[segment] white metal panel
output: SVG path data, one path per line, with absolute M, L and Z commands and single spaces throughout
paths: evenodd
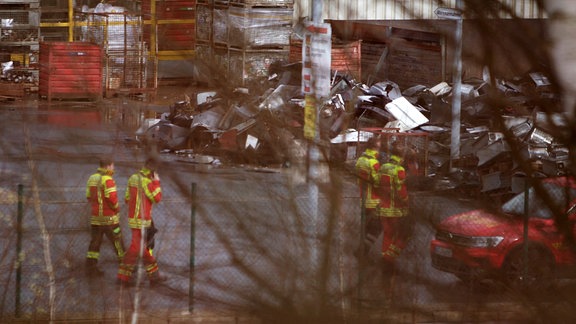
M 338 20 L 398 20 L 421 19 L 439 19 L 433 11 L 438 7 L 438 0 L 323 0 L 323 19 Z M 545 17 L 544 13 L 540 11 L 537 4 L 537 0 L 501 0 L 502 6 L 507 6 L 511 8 L 517 17 L 529 19 L 540 18 Z M 294 13 L 298 17 L 311 17 L 311 11 L 313 0 L 295 0 L 295 8 L 300 9 Z M 444 0 L 442 7 L 450 7 L 455 8 L 457 0 Z M 507 14 L 502 9 L 500 18 L 509 18 L 512 16 Z
M 437 6 L 437 0 L 324 0 L 324 19 L 345 20 L 395 20 L 418 19 L 435 19 L 434 10 Z M 445 2 L 445 6 L 456 6 L 456 0 L 450 0 Z M 313 0 L 302 0 L 311 3 Z

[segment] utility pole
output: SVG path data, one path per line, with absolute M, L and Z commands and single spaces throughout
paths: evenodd
M 460 155 L 460 139 L 461 117 L 461 95 L 462 73 L 462 38 L 463 20 L 461 15 L 456 21 L 455 42 L 453 80 L 452 103 L 452 117 L 451 140 L 450 170 L 452 169 L 454 161 L 458 159 Z M 462 0 L 456 0 L 456 10 L 462 10 Z
M 320 252 L 319 231 L 320 227 L 319 202 L 320 160 L 319 144 L 321 139 L 320 133 L 319 112 L 321 104 L 330 94 L 330 85 L 331 77 L 330 73 L 331 57 L 331 25 L 322 22 L 323 0 L 312 0 L 312 13 L 313 20 L 305 22 L 305 30 L 302 48 L 302 91 L 305 97 L 304 137 L 309 140 L 308 153 L 308 193 L 310 205 L 310 217 L 306 219 L 307 227 L 307 235 L 310 240 L 310 270 L 314 275 L 312 285 L 316 286 L 321 282 L 319 276 L 321 272 L 319 268 Z
M 435 10 L 435 13 L 439 18 L 455 20 L 456 24 L 454 39 L 453 64 L 453 70 L 452 109 L 451 145 L 450 164 L 450 169 L 452 170 L 454 160 L 458 159 L 460 155 L 460 138 L 461 116 L 461 101 L 462 67 L 462 33 L 463 25 L 462 8 L 463 10 L 462 0 L 456 0 L 456 8 L 450 8 L 440 7 Z
M 319 191 L 318 186 L 320 167 L 319 165 L 320 155 L 318 144 L 320 140 L 319 119 L 319 95 L 316 88 L 316 76 L 318 72 L 314 65 L 311 56 L 309 64 L 312 84 L 310 84 L 310 93 L 306 94 L 306 100 L 309 111 L 309 115 L 313 113 L 313 132 L 309 149 L 309 167 L 308 172 L 309 194 L 311 205 L 311 231 L 313 243 L 310 255 L 311 259 L 311 266 L 313 273 L 317 274 L 318 268 L 319 251 L 318 232 L 319 214 L 318 210 L 319 206 Z M 312 26 L 316 26 L 322 23 L 323 0 L 313 0 L 312 13 Z M 302 45 L 309 51 L 308 54 L 310 54 L 313 43 Z M 304 39 L 306 43 L 308 38 Z

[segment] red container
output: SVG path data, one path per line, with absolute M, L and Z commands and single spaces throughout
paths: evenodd
M 338 71 L 341 73 L 348 73 L 353 76 L 357 80 L 361 80 L 362 73 L 361 72 L 361 40 L 344 43 L 333 42 L 331 46 L 331 71 Z M 299 40 L 291 39 L 290 48 L 290 62 L 298 62 L 302 60 L 302 42 Z
M 194 49 L 195 41 L 195 28 L 194 24 L 175 24 L 171 25 L 162 25 L 158 26 L 158 36 L 159 42 L 158 46 L 159 50 L 189 50 Z
M 40 42 L 39 66 L 39 96 L 50 101 L 54 98 L 68 99 L 77 98 L 82 98 L 97 99 L 102 97 L 103 88 L 102 83 L 102 49 L 97 45 L 92 43 L 82 42 Z
M 156 20 L 182 19 L 194 19 L 195 15 L 195 9 L 196 1 L 192 0 L 193 1 L 156 1 Z M 147 0 L 142 2 L 141 9 L 142 14 L 144 15 L 145 19 L 149 19 L 148 16 L 151 15 L 151 1 L 155 0 Z
M 195 36 L 196 0 L 165 0 L 161 1 L 153 0 L 143 0 L 141 6 L 141 12 L 145 20 L 152 20 L 152 1 L 156 1 L 155 17 L 157 26 L 157 36 L 158 50 L 162 51 L 193 50 L 195 45 Z M 149 42 L 151 35 L 151 26 L 147 25 L 144 29 L 144 39 Z

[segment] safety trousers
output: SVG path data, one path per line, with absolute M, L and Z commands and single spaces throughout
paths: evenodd
M 140 249 L 142 241 L 142 231 L 139 229 L 131 229 L 132 236 L 131 243 L 120 265 L 118 272 L 118 279 L 125 282 L 130 281 L 136 268 L 140 253 L 141 253 Z M 150 249 L 146 246 L 147 244 L 146 240 L 144 240 L 145 247 L 142 252 L 142 260 L 149 278 L 152 280 L 158 275 L 158 264 Z M 144 233 L 144 237 L 146 237 L 146 233 Z
M 100 249 L 103 241 L 103 237 L 106 236 L 113 245 L 116 254 L 119 261 L 121 261 L 125 253 L 124 245 L 122 237 L 121 229 L 118 223 L 113 225 L 91 225 L 91 240 L 89 244 L 87 255 L 87 264 L 90 266 L 96 266 L 100 255 Z
M 406 227 L 408 226 L 407 217 L 381 217 L 383 237 L 382 246 L 382 255 L 384 260 L 392 262 L 399 256 L 407 244 L 409 238 L 409 234 Z

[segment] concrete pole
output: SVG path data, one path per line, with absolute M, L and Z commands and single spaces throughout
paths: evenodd
M 310 218 L 312 244 L 310 254 L 310 266 L 314 275 L 314 286 L 318 286 L 321 279 L 319 277 L 321 273 L 318 266 L 320 257 L 319 248 L 320 245 L 318 241 L 319 237 L 319 188 L 318 183 L 320 175 L 320 153 L 318 145 L 320 140 L 319 119 L 319 108 L 320 102 L 318 93 L 314 92 L 310 95 L 315 97 L 315 114 L 316 116 L 314 124 L 315 133 L 309 149 L 309 194 L 311 210 L 311 220 Z M 322 23 L 322 10 L 323 0 L 313 0 L 312 15 L 314 24 L 318 24 Z M 313 295 L 312 299 L 321 300 L 320 296 Z M 313 68 L 312 73 L 314 75 L 320 72 Z M 313 77 L 314 82 L 317 82 L 317 78 Z M 315 89 L 315 85 L 312 83 L 312 89 Z M 319 312 L 318 308 L 315 312 Z
M 461 111 L 461 100 L 462 66 L 462 30 L 463 20 L 462 17 L 456 20 L 455 42 L 454 55 L 453 78 L 452 103 L 452 117 L 451 140 L 450 168 L 452 169 L 453 161 L 459 158 L 460 154 L 460 143 Z M 462 9 L 462 1 L 458 0 L 456 3 L 457 9 Z
M 545 8 L 549 18 L 547 21 L 550 29 L 551 51 L 554 66 L 561 86 L 563 91 L 562 95 L 563 109 L 567 114 L 569 121 L 573 121 L 576 116 L 576 43 L 569 37 L 576 34 L 576 2 L 571 0 L 548 0 L 544 2 Z
M 313 0 L 312 9 L 312 21 L 315 23 L 322 23 L 323 0 Z

